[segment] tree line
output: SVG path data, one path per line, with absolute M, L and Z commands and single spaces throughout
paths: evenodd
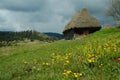
M 55 37 L 51 37 L 39 32 L 30 30 L 26 30 L 28 31 L 15 32 L 7 31 L 0 31 L 0 48 L 2 46 L 11 45 L 11 42 L 15 42 L 22 41 L 27 40 L 25 39 L 32 41 L 36 40 L 43 41 L 48 41 L 46 42 L 51 41 L 57 40 L 57 38 Z

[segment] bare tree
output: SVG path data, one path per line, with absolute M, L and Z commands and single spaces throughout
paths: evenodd
M 110 0 L 110 4 L 108 10 L 107 11 L 107 15 L 112 17 L 116 20 L 120 20 L 120 0 Z

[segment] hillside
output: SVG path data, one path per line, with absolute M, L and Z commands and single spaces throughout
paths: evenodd
M 15 44 L 19 42 L 20 41 L 28 40 L 32 41 L 36 40 L 48 42 L 56 40 L 59 40 L 55 37 L 49 36 L 43 33 L 38 32 L 36 31 L 28 30 L 26 31 L 15 32 L 9 31 L 0 31 L 0 47 L 3 46 L 7 46 Z
M 63 39 L 64 37 L 62 34 L 58 33 L 47 32 L 43 33 L 49 36 L 55 37 L 59 39 Z
M 37 40 L 48 40 L 46 39 L 50 40 L 50 37 L 51 39 L 54 37 L 51 37 L 45 34 L 40 32 L 29 30 L 25 31 L 16 32 L 8 31 L 0 31 L 0 41 L 8 41 L 21 40 L 28 39 L 32 40 L 30 39 Z
M 120 29 L 111 28 L 109 29 L 103 29 L 99 31 L 89 35 L 86 37 L 80 40 L 62 40 L 51 43 L 37 42 L 33 42 L 15 46 L 3 47 L 0 48 L 0 80 L 120 80 L 120 33 Z

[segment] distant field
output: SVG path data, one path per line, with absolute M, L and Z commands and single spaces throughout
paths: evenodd
M 16 46 L 2 47 L 0 49 L 0 80 L 120 80 L 120 29 L 112 28 L 108 29 L 103 29 L 99 31 L 89 35 L 86 37 L 80 40 L 62 40 L 51 43 L 47 43 L 36 41 L 38 42 L 33 42 L 20 44 Z

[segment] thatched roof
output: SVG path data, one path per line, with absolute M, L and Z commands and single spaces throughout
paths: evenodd
M 101 25 L 97 19 L 91 15 L 87 9 L 85 8 L 81 9 L 83 10 L 77 12 L 75 15 L 74 17 L 73 15 L 73 17 L 70 21 L 65 27 L 63 32 L 65 32 L 67 30 L 75 28 L 90 28 L 94 27 L 92 28 L 97 27 L 101 27 Z

